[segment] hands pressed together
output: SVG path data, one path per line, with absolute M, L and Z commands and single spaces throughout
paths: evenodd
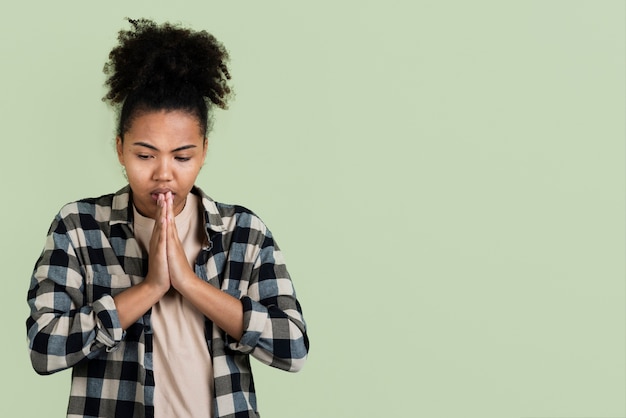
M 126 329 L 136 321 L 164 296 L 172 287 L 208 318 L 232 337 L 239 340 L 243 333 L 243 309 L 241 301 L 221 291 L 196 276 L 188 261 L 176 228 L 172 194 L 169 192 L 158 196 L 157 202 L 158 210 L 150 243 L 147 277 L 140 283 L 116 295 L 114 299 L 122 328 Z
M 165 194 L 159 194 L 157 201 L 158 210 L 154 228 L 150 242 L 148 274 L 144 282 L 152 283 L 165 293 L 169 290 L 171 286 L 182 293 L 184 286 L 197 279 L 189 264 L 177 232 L 173 207 L 173 197 L 170 191 Z

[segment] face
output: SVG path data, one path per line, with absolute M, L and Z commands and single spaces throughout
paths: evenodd
M 190 191 L 205 160 L 207 143 L 201 132 L 197 117 L 183 111 L 150 111 L 135 117 L 130 128 L 124 135 L 124 141 L 117 137 L 117 152 L 120 163 L 125 167 L 133 198 L 133 202 L 138 212 L 147 217 L 156 218 L 158 195 L 170 191 L 173 196 L 174 214 L 179 214 L 184 207 L 187 195 Z

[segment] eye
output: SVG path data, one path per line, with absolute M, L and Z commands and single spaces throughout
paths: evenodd
M 149 160 L 147 159 L 151 158 L 151 156 L 147 154 L 137 154 L 137 157 L 142 160 Z
M 186 162 L 190 160 L 192 158 L 190 157 L 186 157 L 178 156 L 174 158 L 176 159 L 176 160 L 180 162 Z

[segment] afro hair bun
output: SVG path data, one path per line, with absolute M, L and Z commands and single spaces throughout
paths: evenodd
M 222 44 L 206 31 L 194 31 L 169 23 L 158 25 L 149 19 L 128 19 L 132 26 L 131 30 L 120 30 L 118 37 L 119 44 L 111 50 L 108 61 L 104 67 L 104 72 L 108 77 L 105 84 L 109 89 L 103 100 L 113 105 L 120 105 L 131 95 L 140 92 L 150 92 L 151 97 L 166 97 L 179 95 L 181 90 L 194 92 L 205 100 L 208 105 L 213 104 L 225 110 L 232 89 L 227 85 L 231 77 L 227 65 L 229 56 Z

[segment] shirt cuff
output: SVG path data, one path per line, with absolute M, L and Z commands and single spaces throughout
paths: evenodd
M 243 334 L 239 342 L 233 343 L 230 344 L 230 348 L 244 353 L 248 353 L 254 350 L 257 345 L 266 326 L 267 326 L 268 316 L 267 308 L 263 305 L 247 296 L 243 296 L 240 300 L 243 306 Z
M 93 303 L 92 308 L 94 312 L 96 320 L 96 340 L 106 346 L 108 351 L 112 351 L 122 340 L 124 336 L 124 330 L 122 329 L 113 297 L 109 295 L 105 295 Z

